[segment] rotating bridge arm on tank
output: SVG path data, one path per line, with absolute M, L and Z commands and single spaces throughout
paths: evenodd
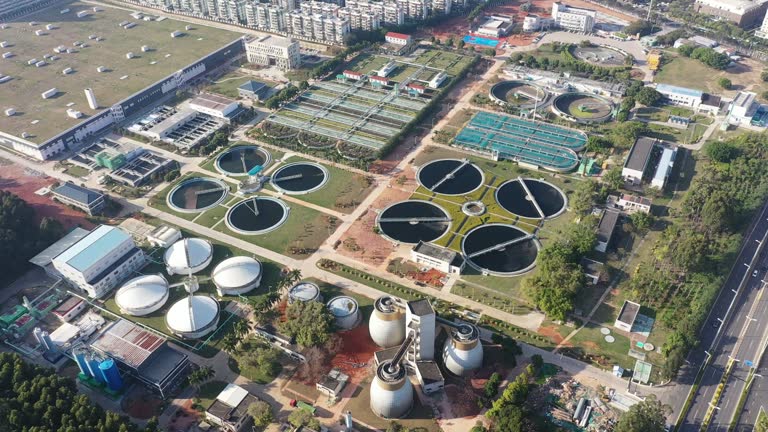
M 386 217 L 378 219 L 380 223 L 395 222 L 421 223 L 438 222 L 450 222 L 452 219 L 449 217 Z
M 522 177 L 517 177 L 520 184 L 525 191 L 529 199 L 536 209 L 540 215 L 542 219 L 546 218 L 545 214 L 539 205 L 534 195 L 533 195 Z
M 196 196 L 204 195 L 206 194 L 223 191 L 224 188 L 220 187 L 215 187 L 217 188 L 212 188 L 194 192 Z
M 529 234 L 525 236 L 514 239 L 497 244 L 469 254 L 467 258 L 473 258 L 478 256 L 516 244 L 525 241 L 532 239 L 534 236 Z
M 298 174 L 289 175 L 287 176 L 283 176 L 278 178 L 274 178 L 274 177 L 271 179 L 272 183 L 280 182 L 284 181 L 288 181 L 302 178 L 303 174 L 302 173 L 298 173 Z
M 431 191 L 433 191 L 447 181 L 454 178 L 455 174 L 457 173 L 467 165 L 469 164 L 469 159 L 462 159 L 461 164 L 457 167 L 447 174 L 441 179 L 429 188 L 427 188 Z
M 261 214 L 260 213 L 258 209 L 258 200 L 255 198 L 254 198 L 250 201 L 253 203 L 253 207 L 252 208 L 246 204 L 246 208 L 247 207 L 255 214 L 253 215 L 257 217 Z

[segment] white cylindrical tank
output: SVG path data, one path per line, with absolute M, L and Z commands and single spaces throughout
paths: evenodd
M 220 306 L 218 302 L 211 297 L 203 295 L 194 295 L 185 297 L 173 304 L 166 314 L 166 325 L 171 332 L 180 337 L 190 339 L 196 339 L 204 336 L 215 330 L 219 322 Z
M 475 326 L 468 324 L 461 324 L 451 331 L 451 337 L 446 340 L 443 349 L 443 359 L 445 367 L 453 374 L 459 376 L 464 376 L 481 367 L 483 360 L 483 349 L 479 337 L 479 331 Z
M 288 297 L 288 302 L 291 303 L 298 301 L 306 302 L 311 301 L 322 301 L 319 287 L 315 283 L 303 281 L 295 285 L 289 290 Z
M 388 348 L 399 345 L 405 340 L 405 316 L 404 312 L 395 302 L 394 298 L 390 296 L 382 296 L 375 301 L 374 310 L 369 320 L 369 332 L 372 339 L 377 345 L 384 348 Z
M 117 292 L 115 296 L 115 301 L 117 305 L 123 313 L 134 316 L 144 316 L 152 313 L 158 310 L 167 302 L 169 294 L 169 289 L 167 280 L 159 274 L 140 276 L 130 280 L 123 285 Z
M 236 256 L 223 261 L 215 267 L 212 273 L 212 279 L 217 289 L 218 295 L 238 295 L 243 294 L 257 288 L 260 284 L 262 276 L 262 266 L 260 262 L 254 258 L 243 256 Z
M 342 330 L 349 330 L 357 326 L 360 321 L 360 313 L 358 303 L 356 300 L 348 296 L 336 296 L 327 303 L 327 306 L 330 312 L 334 317 L 337 329 Z
M 387 418 L 401 418 L 408 414 L 412 407 L 413 401 L 413 387 L 407 375 L 405 367 L 401 365 L 395 365 L 388 361 L 383 361 L 377 369 L 376 376 L 371 384 L 370 395 L 370 407 L 374 414 L 380 417 Z
M 190 273 L 196 273 L 204 269 L 211 263 L 213 255 L 213 245 L 207 240 L 196 238 L 189 238 L 177 241 L 166 250 L 164 257 L 167 272 L 171 275 L 176 274 L 188 275 Z
M 99 108 L 99 106 L 96 99 L 94 91 L 90 88 L 85 88 L 84 90 L 85 94 L 88 104 L 91 109 L 95 110 Z

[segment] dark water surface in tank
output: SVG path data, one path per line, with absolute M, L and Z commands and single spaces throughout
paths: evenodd
M 170 202 L 174 205 L 180 208 L 190 210 L 198 210 L 207 208 L 215 204 L 227 194 L 227 190 L 215 181 L 199 178 L 185 180 L 180 187 L 173 192 L 170 198 Z
M 482 172 L 478 167 L 473 164 L 469 163 L 454 173 L 452 177 L 441 183 L 434 189 L 431 188 L 437 184 L 458 167 L 462 165 L 463 161 L 456 159 L 448 159 L 434 161 L 427 164 L 422 167 L 418 174 L 418 181 L 425 187 L 438 194 L 457 195 L 468 193 L 474 190 L 480 186 L 483 180 Z
M 535 262 L 538 253 L 534 240 L 531 239 L 503 247 L 499 250 L 492 250 L 471 258 L 472 254 L 517 238 L 523 237 L 528 234 L 510 225 L 484 225 L 469 232 L 465 237 L 462 244 L 462 251 L 468 259 L 478 267 L 497 273 L 511 273 L 523 270 Z
M 272 200 L 260 198 L 251 198 L 236 204 L 229 213 L 228 218 L 230 224 L 238 230 L 256 232 L 267 230 L 272 228 L 281 222 L 285 216 L 286 210 L 280 203 Z
M 326 174 L 322 169 L 317 166 L 310 164 L 299 163 L 286 166 L 279 169 L 272 175 L 272 182 L 280 188 L 290 192 L 304 192 L 315 188 L 324 182 Z M 297 176 L 293 178 L 290 177 Z
M 432 241 L 440 237 L 447 232 L 450 226 L 450 221 L 426 222 L 415 222 L 406 220 L 406 221 L 389 222 L 383 221 L 379 221 L 379 227 L 382 232 L 389 237 L 400 242 L 407 243 L 417 243 L 420 241 L 427 242 Z M 443 217 L 448 217 L 447 213 L 442 209 L 436 205 L 428 202 L 418 201 L 404 201 L 391 206 L 381 213 L 379 219 L 396 218 Z

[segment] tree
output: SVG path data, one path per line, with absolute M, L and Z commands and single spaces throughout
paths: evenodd
M 487 399 L 492 399 L 496 397 L 498 393 L 499 387 L 501 383 L 501 377 L 498 373 L 494 372 L 484 386 L 484 392 L 483 396 Z
M 659 104 L 663 99 L 663 95 L 655 89 L 650 87 L 644 87 L 639 90 L 635 97 L 636 102 L 646 106 L 655 106 Z
M 445 43 L 446 46 L 449 47 L 453 47 L 454 43 L 454 39 L 451 35 L 451 37 L 449 37 Z
M 536 370 L 540 370 L 544 363 L 542 356 L 538 354 L 535 354 L 531 356 L 531 363 Z
M 761 93 L 761 96 L 764 101 L 768 101 L 768 91 L 765 91 Z
M 288 422 L 295 427 L 305 426 L 311 429 L 320 430 L 320 424 L 318 420 L 308 411 L 304 409 L 298 408 L 293 411 L 288 417 Z
M 487 428 L 483 425 L 481 421 L 478 420 L 476 423 L 469 432 L 489 432 Z
M 634 227 L 637 231 L 642 232 L 648 230 L 652 226 L 654 221 L 653 216 L 647 213 L 641 212 L 635 212 L 629 216 L 630 221 Z
M 722 163 L 728 163 L 736 157 L 739 153 L 737 148 L 729 142 L 721 141 L 714 141 L 707 144 L 704 149 L 707 156 L 714 161 Z
M 663 404 L 656 399 L 655 395 L 651 394 L 643 401 L 634 405 L 626 412 L 621 417 L 614 430 L 616 432 L 635 432 L 639 431 L 648 432 L 664 432 L 666 429 L 666 416 L 672 411 L 669 407 Z
M 622 166 L 616 165 L 606 171 L 602 178 L 603 183 L 612 191 L 617 191 L 621 189 L 624 183 L 624 180 L 622 174 Z
M 494 48 L 487 48 L 483 50 L 483 54 L 484 54 L 490 57 L 494 57 L 496 54 L 496 49 Z
M 763 71 L 760 76 L 762 81 L 764 82 L 768 82 L 768 71 Z
M 651 33 L 653 26 L 649 21 L 639 20 L 640 21 L 635 21 L 626 26 L 622 31 L 628 35 L 634 36 L 638 34 L 641 36 L 645 36 Z
M 214 375 L 214 370 L 209 366 L 208 366 L 197 369 L 190 373 L 188 380 L 189 384 L 197 388 L 201 384 L 212 378 Z
M 634 143 L 638 137 L 647 132 L 647 126 L 641 122 L 631 121 L 621 123 L 614 127 L 609 134 L 609 138 L 613 141 L 614 147 L 621 149 L 629 149 Z
M 456 45 L 458 49 L 463 49 L 465 46 L 465 41 L 463 39 L 459 39 Z
M 333 330 L 334 319 L 323 303 L 319 302 L 302 302 L 298 301 L 291 304 L 286 310 L 286 321 L 279 325 L 282 332 L 296 339 L 296 343 L 303 347 L 309 347 L 321 345 L 328 341 Z
M 279 373 L 281 366 L 279 361 L 280 355 L 279 351 L 270 347 L 261 347 L 245 354 L 248 355 L 246 360 L 248 364 L 257 369 L 260 375 L 267 377 L 273 377 Z
M 606 153 L 610 149 L 612 145 L 610 141 L 602 137 L 595 135 L 590 135 L 587 140 L 586 149 L 588 152 L 601 153 Z
M 252 417 L 256 426 L 260 427 L 264 427 L 268 425 L 274 421 L 274 416 L 272 408 L 270 404 L 266 402 L 260 400 L 249 405 L 247 409 L 247 413 Z
M 590 180 L 585 180 L 578 184 L 569 202 L 572 210 L 579 215 L 583 215 L 590 211 L 594 202 L 594 196 L 596 188 L 596 184 Z
M 718 79 L 718 85 L 722 88 L 726 90 L 730 90 L 732 86 L 732 82 L 730 79 L 726 78 L 722 78 Z
M 492 425 L 491 430 L 495 432 L 520 432 L 524 430 L 525 420 L 525 413 L 522 406 L 528 394 L 530 377 L 526 372 L 522 372 L 516 379 L 508 384 L 501 396 L 494 402 L 492 406 L 486 413 L 486 417 L 492 421 Z
M 690 57 L 694 49 L 694 47 L 690 45 L 683 45 L 678 48 L 678 52 L 683 56 L 686 57 Z

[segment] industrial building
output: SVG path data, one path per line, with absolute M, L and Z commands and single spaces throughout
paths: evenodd
M 88 146 L 77 154 L 69 158 L 70 162 L 90 170 L 94 170 L 103 167 L 110 171 L 107 176 L 118 182 L 134 187 L 140 186 L 150 180 L 153 175 L 164 172 L 173 166 L 174 161 L 155 152 L 136 146 L 116 142 L 105 138 Z
M 151 139 L 162 141 L 183 149 L 190 149 L 195 147 L 226 124 L 224 120 L 189 108 L 183 108 L 179 110 L 165 106 L 161 106 L 138 120 L 128 128 L 128 130 Z
M 524 17 L 523 22 L 523 32 L 533 32 L 541 30 L 546 30 L 553 25 L 553 19 L 549 17 L 543 17 L 539 15 L 529 13 Z
M 652 151 L 655 146 L 657 141 L 655 139 L 646 137 L 638 137 L 633 145 L 622 169 L 622 176 L 626 182 L 630 182 L 634 185 L 641 183 L 648 165 Z
M 31 260 L 35 264 L 47 267 L 47 262 L 51 263 L 55 273 L 73 286 L 87 293 L 90 297 L 101 298 L 126 278 L 145 265 L 146 259 L 142 250 L 137 247 L 130 235 L 115 227 L 104 225 L 100 225 L 92 231 L 69 245 L 56 256 L 50 257 L 50 250 L 58 251 L 58 242 L 48 249 Z M 77 238 L 80 234 L 76 234 L 73 238 Z
M 51 190 L 53 199 L 67 205 L 81 210 L 91 216 L 98 215 L 102 213 L 106 203 L 106 199 L 104 193 L 80 186 L 70 182 L 66 182 Z
M 552 3 L 552 11 L 551 15 L 555 25 L 563 29 L 580 32 L 591 33 L 593 30 L 597 14 L 595 10 L 576 8 L 571 7 L 559 2 Z
M 206 408 L 205 415 L 205 419 L 212 424 L 219 426 L 223 432 L 238 432 L 251 429 L 247 428 L 252 422 L 252 418 L 247 411 L 249 406 L 259 401 L 259 399 L 245 389 L 237 385 L 230 383 L 219 393 L 214 401 Z
M 223 120 L 228 123 L 241 112 L 241 108 L 239 102 L 222 96 L 210 93 L 201 93 L 188 102 L 189 108 L 203 114 Z
M 329 373 L 322 377 L 320 381 L 316 383 L 316 389 L 323 394 L 327 395 L 332 400 L 338 400 L 342 392 L 349 380 L 349 376 L 345 374 L 338 369 L 334 368 Z
M 448 332 L 445 344 L 439 348 L 448 373 L 465 376 L 482 365 L 483 351 L 478 329 L 470 324 L 456 324 L 438 318 L 429 301 L 425 299 L 409 301 L 390 296 L 383 296 L 376 300 L 369 324 L 369 332 L 374 342 L 386 349 L 375 352 L 374 357 L 376 375 L 371 385 L 370 407 L 375 414 L 384 418 L 401 418 L 408 414 L 413 404 L 413 387 L 408 377 L 409 372 L 413 374 L 426 394 L 440 391 L 444 385 L 444 376 L 434 359 L 438 332 Z
M 597 228 L 597 241 L 594 249 L 599 252 L 605 253 L 612 245 L 613 236 L 621 214 L 617 211 L 608 209 L 603 212 Z
M 729 123 L 739 125 L 748 125 L 756 113 L 760 105 L 756 98 L 756 92 L 740 91 L 729 105 L 728 112 L 728 119 Z
M 701 103 L 703 98 L 704 92 L 698 90 L 675 86 L 667 84 L 657 84 L 656 90 L 663 95 L 666 101 L 671 104 L 681 106 L 697 109 Z
M 74 296 L 69 296 L 66 300 L 57 306 L 52 312 L 59 320 L 66 323 L 70 322 L 86 308 L 87 304 L 84 299 Z
M 262 277 L 262 266 L 260 262 L 254 258 L 242 256 L 236 256 L 223 261 L 216 266 L 211 274 L 211 278 L 220 296 L 229 295 L 241 295 L 259 287 Z
M 273 36 L 262 36 L 245 42 L 246 55 L 249 62 L 265 66 L 271 66 L 273 65 L 282 70 L 290 70 L 299 68 L 301 65 L 301 60 L 300 49 L 298 41 L 288 38 Z
M 238 93 L 239 97 L 245 98 L 253 100 L 257 102 L 264 100 L 268 97 L 270 91 L 270 87 L 264 83 L 252 80 L 249 80 L 244 83 L 238 87 Z
M 496 38 L 505 36 L 510 33 L 514 25 L 513 18 L 501 16 L 489 16 L 479 27 L 476 31 L 477 34 L 484 36 L 488 36 Z
M 693 6 L 695 12 L 703 14 L 713 15 L 734 23 L 741 28 L 751 28 L 761 23 L 766 14 L 768 3 L 766 0 L 696 0 Z
M 89 347 L 98 352 L 115 360 L 122 371 L 138 380 L 145 385 L 157 391 L 163 398 L 167 398 L 182 385 L 189 371 L 190 363 L 188 356 L 170 347 L 165 338 L 126 320 L 120 319 L 107 326 L 91 342 Z
M 614 323 L 614 327 L 625 332 L 631 332 L 634 323 L 640 310 L 641 306 L 637 303 L 627 300 L 626 299 Z
M 165 225 L 160 225 L 147 234 L 146 239 L 153 247 L 167 248 L 182 238 L 181 232 L 176 228 Z
M 647 198 L 630 194 L 622 194 L 617 202 L 617 206 L 626 214 L 630 214 L 638 212 L 649 214 L 651 210 L 652 201 Z
M 674 146 L 662 146 L 662 152 L 653 177 L 651 180 L 651 187 L 661 190 L 665 188 L 670 175 L 673 169 L 675 159 L 676 159 L 678 149 Z
M 411 251 L 411 261 L 435 269 L 444 273 L 453 274 L 460 274 L 466 264 L 466 262 L 462 255 L 456 251 L 438 246 L 432 243 L 419 242 Z

